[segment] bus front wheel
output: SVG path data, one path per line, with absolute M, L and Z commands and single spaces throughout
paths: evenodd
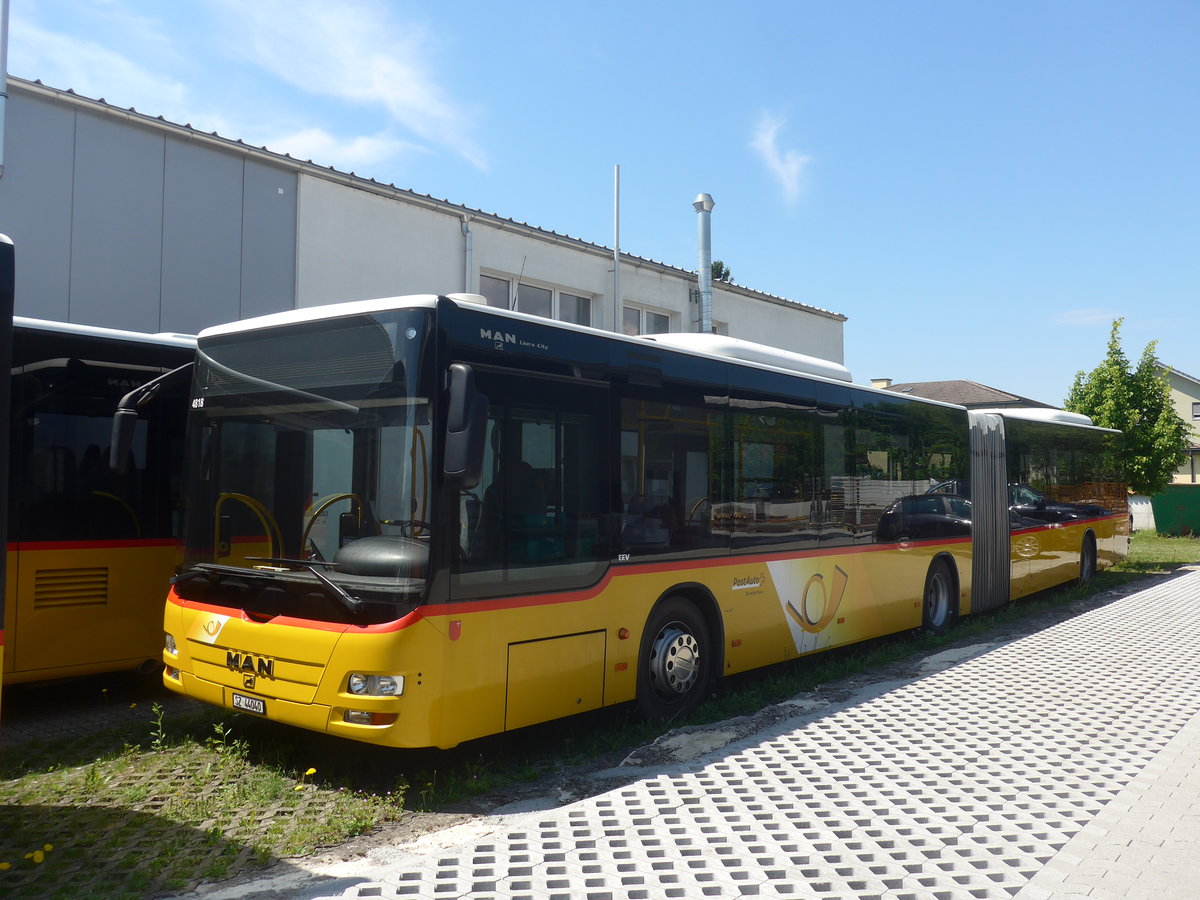
M 923 618 L 922 627 L 928 632 L 934 634 L 944 634 L 953 622 L 955 609 L 954 598 L 954 581 L 949 568 L 944 560 L 937 560 L 931 565 L 926 578 L 923 599 Z
M 639 707 L 646 716 L 653 719 L 671 718 L 694 709 L 703 699 L 712 679 L 713 652 L 707 623 L 694 604 L 680 596 L 671 596 L 659 603 L 648 620 L 642 638 L 639 660 L 637 698 Z

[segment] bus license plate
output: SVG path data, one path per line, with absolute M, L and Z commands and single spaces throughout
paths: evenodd
M 232 693 L 232 705 L 234 709 L 245 711 L 260 715 L 266 715 L 265 701 L 259 698 L 246 696 L 236 693 Z

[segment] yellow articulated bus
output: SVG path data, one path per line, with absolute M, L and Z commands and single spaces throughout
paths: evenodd
M 1117 434 L 1074 422 L 1028 421 L 1008 412 L 982 413 L 854 385 L 842 366 L 716 335 L 682 334 L 629 337 L 494 308 L 468 295 L 395 298 L 290 312 L 206 330 L 199 337 L 188 425 L 185 556 L 166 603 L 164 681 L 169 688 L 212 704 L 347 738 L 396 747 L 444 746 L 629 700 L 656 717 L 687 711 L 709 694 L 719 677 L 909 628 L 944 631 L 956 617 L 1031 589 L 1090 575 L 1125 552 L 1114 444 Z M 1033 498 L 1029 516 L 1005 502 L 1010 483 Z M 981 509 L 994 518 L 987 530 L 972 529 Z
M 10 414 L 4 418 L 11 440 L 5 592 L 7 597 L 4 684 L 40 681 L 160 664 L 162 595 L 179 563 L 179 531 L 187 380 L 143 406 L 142 415 L 131 431 L 126 454 L 112 467 L 109 450 L 114 414 L 121 398 L 143 383 L 193 360 L 195 338 L 177 335 L 153 335 L 15 317 L 13 321 Z

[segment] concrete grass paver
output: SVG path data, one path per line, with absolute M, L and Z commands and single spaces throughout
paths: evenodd
M 952 666 L 820 713 L 801 715 L 750 741 L 650 775 L 626 787 L 558 808 L 479 820 L 397 847 L 377 848 L 363 858 L 313 868 L 287 897 L 571 898 L 765 897 L 948 900 L 1200 897 L 1200 572 L 1191 572 Z M 256 896 L 254 883 L 229 896 Z

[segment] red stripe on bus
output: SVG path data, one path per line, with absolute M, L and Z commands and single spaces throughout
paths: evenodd
M 179 544 L 175 538 L 165 538 L 161 539 L 124 539 L 68 541 L 40 541 L 7 543 L 8 552 L 21 551 L 56 551 L 135 548 L 150 547 L 175 547 Z
M 923 547 L 969 543 L 969 537 L 946 541 L 927 541 L 844 547 L 774 554 L 741 555 L 736 557 L 699 559 L 694 561 L 679 561 L 658 565 L 650 563 L 610 567 L 601 581 L 591 588 L 579 591 L 521 597 L 496 598 L 489 600 L 470 600 L 421 607 L 427 618 L 451 616 L 471 612 L 489 611 L 585 601 L 593 598 L 606 589 L 614 578 L 644 574 L 770 563 L 771 562 L 887 551 L 918 545 Z
M 660 564 L 648 563 L 625 565 L 610 565 L 604 576 L 593 586 L 575 591 L 454 602 L 442 604 L 427 604 L 397 620 L 369 626 L 358 626 L 339 623 L 327 623 L 281 616 L 271 619 L 271 623 L 322 631 L 361 634 L 380 634 L 404 630 L 422 619 L 442 618 L 464 614 L 580 602 L 592 599 L 604 591 L 614 579 L 646 574 L 766 563 L 778 561 L 888 551 L 903 547 L 951 546 L 971 543 L 969 537 L 948 540 L 933 540 L 769 554 L 744 555 L 733 557 L 674 561 Z M 167 600 L 179 606 L 228 617 L 240 617 L 247 621 L 256 621 L 241 610 L 194 601 L 184 601 L 172 590 Z
M 1127 514 L 1114 514 L 1112 515 L 1068 520 L 1037 525 L 1012 531 L 1011 534 L 1027 534 L 1088 524 L 1107 521 L 1124 521 Z
M 414 624 L 423 617 L 420 610 L 415 610 L 399 619 L 381 625 L 365 626 L 356 626 L 344 623 L 323 622 L 305 619 L 299 619 L 283 615 L 266 620 L 260 621 L 247 614 L 241 609 L 219 606 L 198 601 L 188 601 L 181 599 L 175 591 L 171 590 L 167 597 L 167 602 L 193 611 L 203 612 L 228 618 L 239 618 L 244 621 L 259 624 L 275 624 L 283 626 L 305 628 L 333 633 L 351 633 L 359 634 L 382 633 L 402 630 Z

